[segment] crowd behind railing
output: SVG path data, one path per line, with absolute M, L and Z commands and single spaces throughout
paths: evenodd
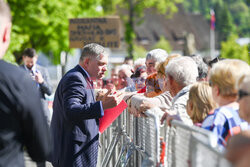
M 108 59 L 108 53 L 104 47 L 95 43 L 84 45 L 80 58 L 79 64 L 65 74 L 58 84 L 53 103 L 53 114 L 51 122 L 48 113 L 46 123 L 45 115 L 47 108 L 45 101 L 45 94 L 50 95 L 52 92 L 46 69 L 36 65 L 37 55 L 34 49 L 30 48 L 25 49 L 22 55 L 24 65 L 19 68 L 7 62 L 0 60 L 0 122 L 1 126 L 0 133 L 0 166 L 24 166 L 23 155 L 23 146 L 27 151 L 32 159 L 36 161 L 38 166 L 45 166 L 45 160 L 50 160 L 55 167 L 82 166 L 96 166 L 98 154 L 99 141 L 99 122 L 105 115 L 105 111 L 118 106 L 123 99 L 128 107 L 113 124 L 111 128 L 107 129 L 101 136 L 101 146 L 98 166 L 228 166 L 233 165 L 239 167 L 249 166 L 250 146 L 250 134 L 249 130 L 250 114 L 250 67 L 246 62 L 234 59 L 227 59 L 215 62 L 219 59 L 209 61 L 208 66 L 199 55 L 183 56 L 176 54 L 169 55 L 163 49 L 155 49 L 148 52 L 145 59 L 136 60 L 134 68 L 129 64 L 133 61 L 128 59 L 126 63 L 112 70 L 111 79 L 105 80 L 104 86 L 102 80 L 107 69 Z M 0 0 L 0 59 L 4 56 L 10 43 L 12 21 L 10 9 L 4 0 Z
M 232 59 L 221 59 L 217 58 L 209 63 L 205 62 L 200 55 L 184 56 L 176 54 L 168 55 L 164 50 L 156 49 L 151 51 L 147 54 L 146 59 L 142 59 L 135 61 L 134 70 L 127 64 L 113 69 L 111 76 L 104 88 L 115 88 L 126 93 L 124 99 L 128 105 L 125 116 L 121 116 L 124 121 L 122 126 L 117 126 L 122 129 L 120 135 L 125 137 L 116 149 L 114 154 L 109 154 L 109 160 L 107 161 L 106 157 L 102 157 L 103 153 L 100 155 L 103 159 L 103 165 L 112 164 L 112 162 L 127 162 L 124 164 L 137 165 L 141 166 L 144 162 L 153 166 L 160 166 L 163 161 L 166 166 L 219 166 L 224 165 L 230 166 L 230 163 L 240 166 L 246 162 L 246 157 L 249 153 L 249 119 L 248 114 L 250 69 L 248 64 L 240 60 Z M 155 148 L 147 152 L 144 146 L 145 142 Z M 203 160 L 207 158 L 211 159 L 210 163 L 203 164 Z M 147 113 L 156 107 L 158 113 Z M 165 143 L 165 151 L 162 152 L 161 143 Z M 116 153 L 120 159 L 116 161 Z M 102 140 L 106 140 L 104 133 Z M 148 121 L 150 116 L 153 122 Z M 106 150 L 105 145 L 102 151 Z M 154 131 L 150 131 L 153 126 Z M 231 151 L 236 148 L 236 151 Z
M 122 113 L 120 117 L 114 122 L 112 126 L 101 135 L 100 144 L 101 148 L 99 154 L 99 162 L 98 166 L 154 166 L 175 166 L 186 167 L 190 166 L 213 167 L 217 166 L 230 167 L 232 164 L 225 159 L 222 152 L 218 150 L 216 136 L 213 134 L 199 127 L 186 125 L 182 122 L 177 120 L 172 121 L 172 126 L 170 127 L 166 125 L 160 127 L 159 112 L 161 112 L 159 108 L 154 108 L 146 112 L 147 117 L 134 117 L 126 111 Z

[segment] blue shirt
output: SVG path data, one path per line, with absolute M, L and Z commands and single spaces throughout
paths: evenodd
M 205 119 L 203 124 L 202 127 L 213 132 L 217 137 L 217 141 L 219 145 L 221 145 L 226 146 L 226 145 L 228 138 L 238 133 L 243 130 L 249 129 L 249 126 L 248 126 L 246 121 L 243 120 L 239 117 L 238 108 L 234 108 L 225 106 L 216 109 L 213 115 L 210 115 Z M 210 122 L 210 126 L 209 124 Z

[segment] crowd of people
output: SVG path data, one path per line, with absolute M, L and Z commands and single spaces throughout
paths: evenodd
M 157 106 L 162 110 L 162 114 L 160 115 L 161 123 L 170 126 L 173 119 L 176 119 L 190 126 L 197 126 L 212 132 L 217 138 L 218 149 L 226 152 L 226 157 L 236 166 L 246 165 L 248 161 L 247 157 L 250 153 L 250 141 L 249 110 L 250 94 L 249 90 L 250 80 L 250 67 L 246 62 L 236 59 L 218 59 L 207 62 L 199 55 L 183 56 L 176 54 L 168 55 L 165 50 L 156 49 L 149 52 L 145 55 L 146 59 L 140 59 L 135 61 L 134 69 L 131 65 L 122 65 L 113 69 L 118 73 L 116 74 L 113 73 L 109 84 L 116 83 L 111 86 L 115 90 L 124 92 L 124 99 L 128 105 L 128 111 L 136 117 L 145 116 L 144 112 Z M 236 155 L 233 151 L 237 146 L 237 153 L 242 156 Z
M 158 106 L 162 111 L 160 117 L 161 123 L 170 126 L 173 119 L 178 120 L 189 126 L 197 126 L 212 132 L 217 137 L 218 149 L 225 151 L 225 157 L 236 166 L 243 167 L 249 165 L 250 145 L 250 133 L 249 129 L 250 115 L 250 67 L 246 62 L 236 59 L 212 60 L 206 63 L 200 55 L 183 56 L 179 54 L 168 54 L 164 49 L 156 49 L 149 51 L 145 57 L 134 61 L 130 58 L 125 59 L 124 64 L 112 68 L 110 78 L 103 79 L 107 70 L 108 56 L 106 49 L 98 44 L 92 43 L 83 47 L 79 63 L 62 77 L 55 92 L 52 121 L 46 113 L 47 109 L 44 104 L 45 94 L 50 95 L 52 91 L 47 70 L 36 64 L 37 55 L 34 49 L 30 48 L 23 50 L 23 65 L 17 67 L 1 60 L 0 61 L 0 166 L 10 167 L 17 166 L 24 166 L 23 151 L 23 145 L 33 160 L 37 162 L 37 166 L 45 166 L 45 161 L 49 161 L 56 167 L 69 167 L 96 166 L 98 157 L 99 119 L 105 115 L 105 110 L 117 106 L 122 100 L 126 101 L 129 113 L 137 117 L 145 116 L 146 111 Z M 0 0 L 0 58 L 2 59 L 10 43 L 11 23 L 11 13 L 9 7 L 4 1 Z

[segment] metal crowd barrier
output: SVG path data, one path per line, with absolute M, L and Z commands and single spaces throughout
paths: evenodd
M 191 166 L 197 167 L 205 166 L 213 167 L 220 166 L 231 167 L 230 163 L 225 160 L 222 154 L 216 148 L 216 140 L 211 132 L 205 130 L 194 126 L 188 126 L 179 121 L 173 120 L 171 127 L 166 126 L 160 126 L 160 118 L 158 113 L 161 112 L 159 108 L 153 108 L 155 109 L 146 111 L 147 117 L 135 117 L 125 110 L 114 122 L 100 137 L 100 143 L 101 147 L 99 150 L 98 166 L 103 167 L 125 166 L 138 167 L 154 166 L 162 167 L 160 166 L 174 167 L 187 167 Z M 209 163 L 205 163 L 204 159 L 209 159 Z
M 231 165 L 223 156 L 223 154 L 216 150 L 211 147 L 206 143 L 198 138 L 198 136 L 196 136 L 192 135 L 191 140 L 192 145 L 191 148 L 191 166 L 194 167 L 232 167 L 232 163 Z
M 216 148 L 217 144 L 217 140 L 215 136 L 210 132 L 201 128 L 194 126 L 188 126 L 179 121 L 175 120 L 174 119 L 171 123 L 172 126 L 167 128 L 166 143 L 166 166 L 171 167 L 183 167 L 196 166 L 192 163 L 197 162 L 192 160 L 192 156 L 194 151 L 193 147 L 194 148 L 198 143 L 202 143 L 207 145 L 205 146 L 209 148 L 209 150 L 213 150 L 218 153 L 217 157 L 223 158 L 222 154 L 219 154 L 219 153 Z M 194 135 L 197 139 L 196 144 L 193 139 Z M 217 159 L 211 159 L 211 161 L 217 161 Z M 205 155 L 208 153 L 200 155 L 201 156 L 207 156 Z

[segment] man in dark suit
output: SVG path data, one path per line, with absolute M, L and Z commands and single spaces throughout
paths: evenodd
M 50 83 L 50 78 L 47 69 L 41 66 L 36 63 L 38 58 L 38 56 L 34 48 L 26 48 L 22 54 L 23 61 L 23 65 L 20 65 L 21 69 L 22 68 L 30 74 L 32 78 L 36 83 L 37 88 L 38 88 L 43 106 L 46 118 L 49 124 L 51 119 L 49 108 L 48 110 L 48 104 L 45 98 L 45 94 L 49 95 L 48 96 L 52 94 L 52 87 Z
M 24 146 L 32 159 L 39 162 L 44 161 L 49 154 L 51 147 L 51 143 L 49 139 L 49 132 L 44 115 L 38 92 L 34 83 L 31 79 L 29 75 L 19 68 L 0 59 L 0 163 L 0 167 L 24 167 L 23 146 Z M 0 0 L 0 58 L 2 59 L 9 45 L 10 40 L 11 22 L 10 10 L 7 4 L 2 0 Z
M 95 167 L 97 163 L 99 128 L 99 120 L 104 114 L 104 110 L 110 108 L 114 107 L 119 104 L 122 99 L 122 95 L 118 93 L 110 95 L 110 90 L 104 97 L 102 101 L 96 101 L 94 96 L 93 85 L 93 80 L 102 79 L 107 68 L 108 59 L 108 55 L 104 48 L 97 44 L 93 43 L 87 45 L 83 48 L 79 63 L 77 66 L 64 75 L 59 84 L 56 91 L 53 106 L 53 113 L 51 125 L 51 128 L 53 136 L 54 145 L 52 163 L 56 167 Z

